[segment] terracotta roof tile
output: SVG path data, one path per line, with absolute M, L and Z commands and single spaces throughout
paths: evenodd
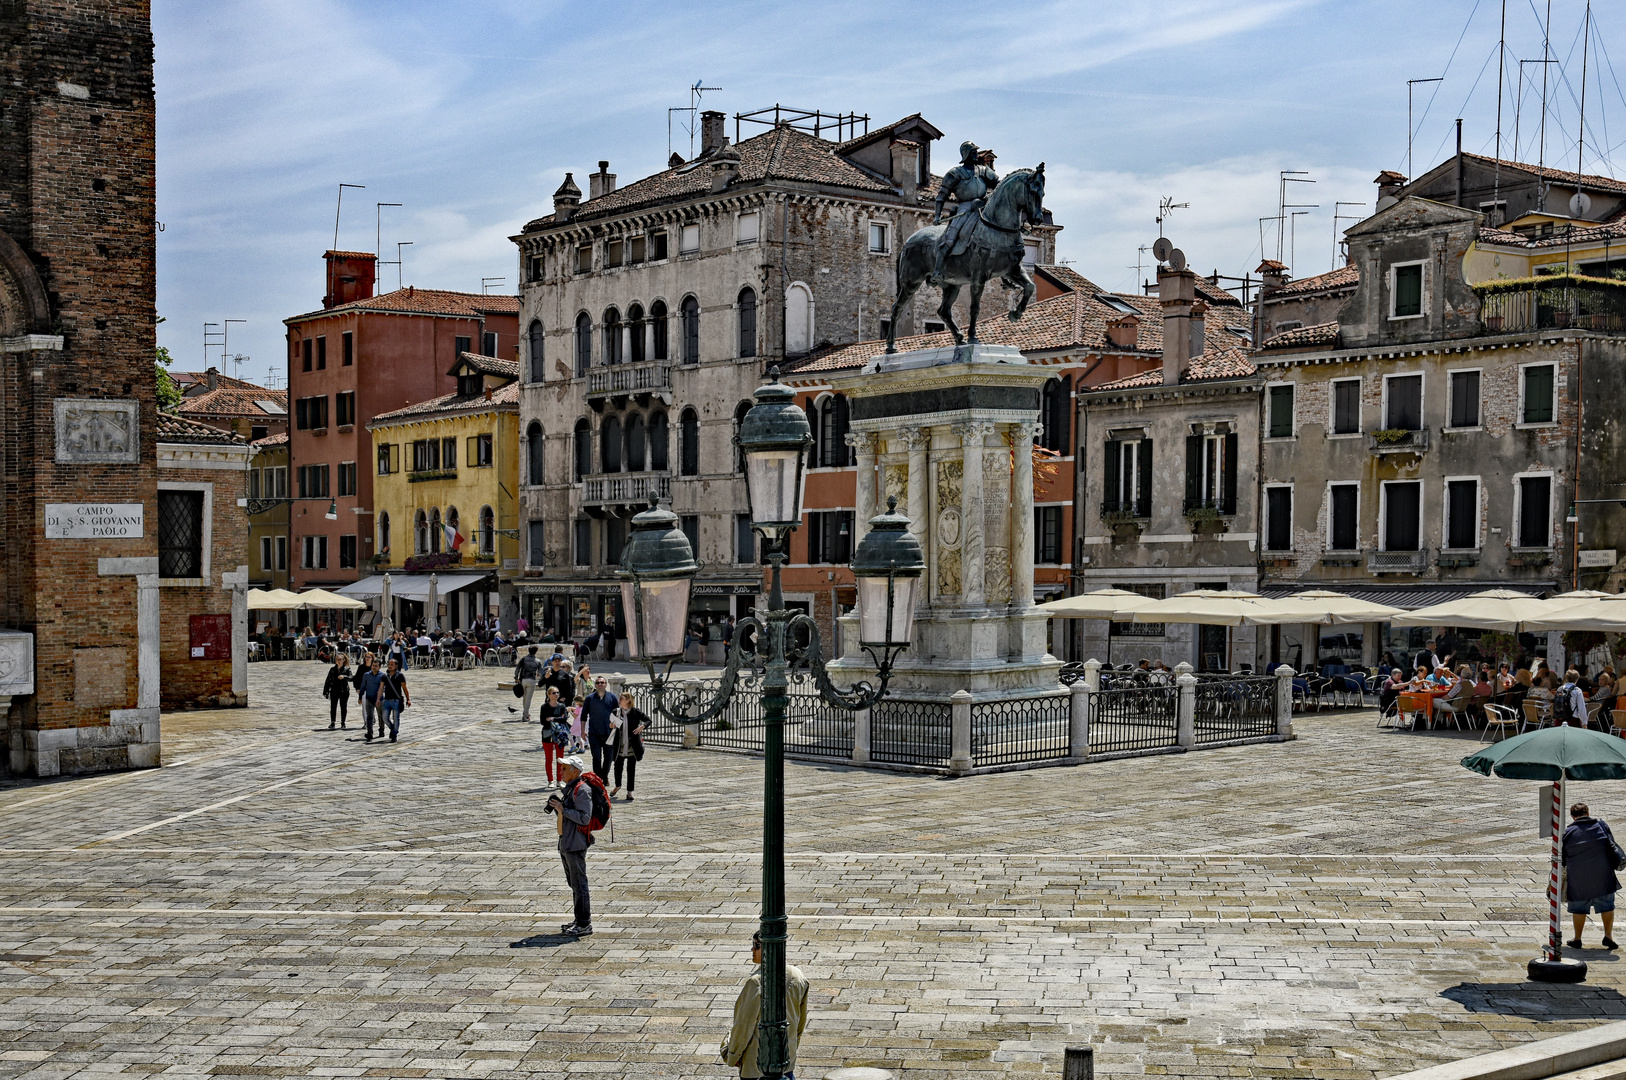
M 1336 346 L 1338 340 L 1339 324 L 1335 321 L 1326 323 L 1300 327 L 1286 331 L 1266 340 L 1263 344 L 1263 349 L 1311 348 Z
M 1330 272 L 1296 280 L 1269 294 L 1271 298 L 1304 294 L 1326 290 L 1336 290 L 1356 287 L 1359 277 L 1358 267 L 1350 264 Z
M 1192 360 L 1182 374 L 1181 383 L 1245 378 L 1255 374 L 1256 368 L 1248 352 L 1240 346 L 1222 344 L 1211 346 L 1199 357 Z M 1089 392 L 1139 388 L 1161 385 L 1163 377 L 1161 368 L 1154 368 L 1134 375 L 1093 388 Z
M 1054 282 L 1060 288 L 1095 294 L 1103 291 L 1100 287 L 1070 267 L 1059 265 L 1041 264 L 1034 267 L 1035 271 L 1043 274 Z
M 245 440 L 237 435 L 182 416 L 161 412 L 158 417 L 157 426 L 158 441 L 165 443 L 180 443 L 245 445 Z
M 518 296 L 494 294 L 477 294 L 445 290 L 408 287 L 379 295 L 292 317 L 284 321 L 288 324 L 353 311 L 365 311 L 456 316 L 473 318 L 483 314 L 518 314 L 520 303 Z
M 1480 227 L 1479 242 L 1539 250 L 1603 242 L 1626 237 L 1626 215 L 1616 214 L 1603 222 L 1583 227 L 1579 227 L 1567 232 L 1557 228 L 1551 235 L 1540 237 L 1531 237 L 1506 228 Z
M 362 259 L 369 260 L 376 260 L 377 254 L 369 252 L 336 250 L 329 250 L 324 253 L 324 258 Z
M 477 373 L 517 380 L 522 376 L 519 361 L 491 357 L 472 352 L 463 352 L 458 355 L 458 363 L 466 364 Z
M 489 401 L 483 394 L 463 396 L 454 393 L 410 405 L 403 408 L 374 416 L 367 426 L 371 429 L 376 426 L 405 420 L 426 419 L 471 414 L 503 406 L 512 406 L 517 409 L 519 398 L 519 384 L 515 382 L 493 390 Z
M 287 417 L 287 391 L 257 387 L 222 386 L 183 399 L 177 411 L 183 415 L 237 416 L 266 417 L 283 419 Z
M 258 447 L 273 447 L 287 445 L 289 442 L 289 434 L 286 432 L 280 432 L 253 441 L 251 445 Z
M 1501 164 L 1553 181 L 1618 194 L 1626 194 L 1626 182 L 1609 177 L 1567 171 L 1502 159 Z M 1495 157 L 1465 152 L 1463 158 L 1475 160 L 1494 167 L 1498 162 Z
M 1199 274 L 1195 281 L 1195 290 L 1198 296 L 1212 306 L 1222 306 L 1241 307 L 1242 303 L 1239 297 L 1220 287 Z

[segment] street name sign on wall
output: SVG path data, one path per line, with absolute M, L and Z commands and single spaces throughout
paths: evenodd
M 1615 549 L 1589 549 L 1578 552 L 1578 565 L 1582 567 L 1613 567 L 1617 561 Z
M 47 503 L 45 510 L 45 538 L 50 539 L 142 538 L 144 534 L 144 504 Z

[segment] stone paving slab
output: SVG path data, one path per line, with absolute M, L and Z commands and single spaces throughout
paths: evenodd
M 421 672 L 398 745 L 327 731 L 318 664 L 268 663 L 251 667 L 251 709 L 165 717 L 165 770 L 0 787 L 0 1076 L 726 1077 L 714 1054 L 747 964 L 758 893 L 761 763 L 751 757 L 651 747 L 636 803 L 616 803 L 616 836 L 589 854 L 598 934 L 569 944 L 546 935 L 568 917 L 534 727 L 516 723 L 492 672 Z M 1522 980 L 1542 933 L 1545 846 L 1535 835 L 1535 785 L 1489 780 L 1459 768 L 1471 738 L 1377 731 L 1370 713 L 1299 717 L 1298 741 L 952 780 L 793 762 L 786 767 L 792 957 L 814 984 L 799 1076 L 815 1080 L 838 1066 L 882 1065 L 907 1079 L 1058 1075 L 1065 1044 L 1094 1043 L 1100 1075 L 1373 1078 L 1626 1017 L 1615 956 L 1591 950 L 1592 980 L 1578 987 L 1539 987 Z M 1606 817 L 1623 785 L 1598 782 L 1582 790 Z

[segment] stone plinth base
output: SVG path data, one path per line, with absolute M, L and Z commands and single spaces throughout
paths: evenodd
M 947 700 L 960 690 L 968 691 L 976 701 L 1018 698 L 1065 692 L 1058 678 L 1062 662 L 1045 651 L 1048 614 L 1031 608 L 1016 612 L 951 613 L 938 608 L 929 616 L 917 617 L 913 645 L 896 659 L 888 693 L 913 700 Z M 876 680 L 877 672 L 868 655 L 853 646 L 828 668 L 839 686 L 861 679 Z M 851 615 L 842 619 L 843 641 L 857 642 L 857 619 Z
M 48 777 L 141 768 L 151 768 L 160 766 L 161 726 L 158 709 L 113 710 L 110 724 L 38 730 L 13 727 L 10 732 L 9 761 L 11 773 L 16 776 Z

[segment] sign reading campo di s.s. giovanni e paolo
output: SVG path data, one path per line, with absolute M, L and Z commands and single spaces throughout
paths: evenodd
M 45 507 L 45 535 L 47 539 L 141 538 L 144 534 L 144 504 L 49 503 Z

